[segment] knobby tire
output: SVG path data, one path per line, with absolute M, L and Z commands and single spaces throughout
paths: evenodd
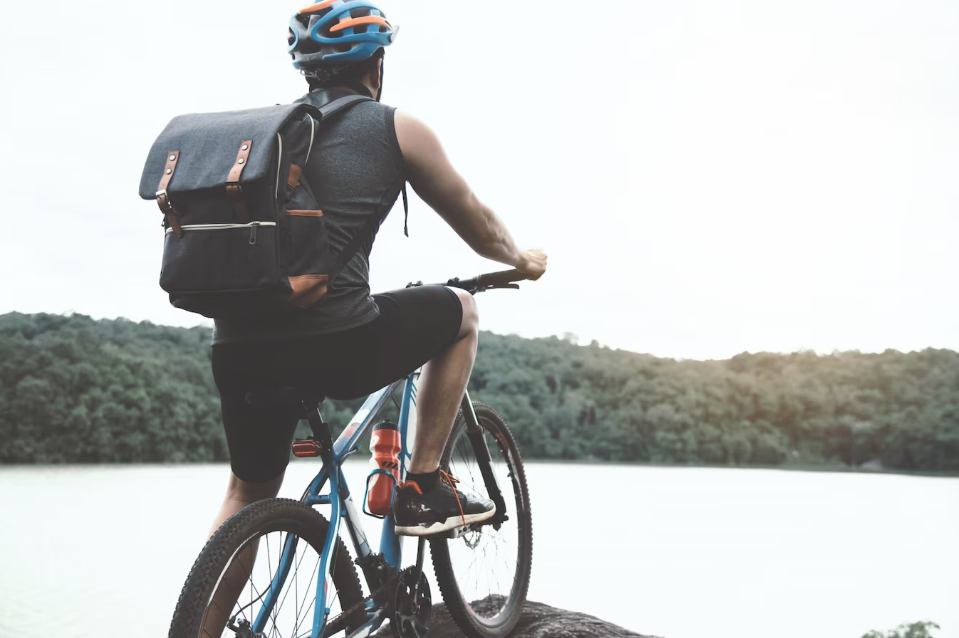
M 457 579 L 457 573 L 463 573 L 453 562 L 450 551 L 458 543 L 464 543 L 464 539 L 431 538 L 431 555 L 437 582 L 451 617 L 468 638 L 505 638 L 515 626 L 522 613 L 529 585 L 532 561 L 532 523 L 527 482 L 519 451 L 514 438 L 503 418 L 490 406 L 475 401 L 473 405 L 480 425 L 485 432 L 493 464 L 505 462 L 512 477 L 510 484 L 503 485 L 503 478 L 498 479 L 507 507 L 507 514 L 517 525 L 517 561 L 511 588 L 503 609 L 493 617 L 484 617 L 484 605 L 479 600 L 467 600 Z M 449 470 L 451 459 L 459 441 L 466 439 L 466 422 L 461 410 L 457 418 L 441 462 L 444 469 Z M 483 526 L 480 531 L 487 534 L 496 534 L 492 526 Z M 486 488 L 474 490 L 486 495 Z M 472 464 L 478 463 L 474 457 Z
M 311 507 L 291 499 L 269 499 L 249 505 L 226 521 L 211 538 L 198 556 L 182 589 L 171 623 L 168 638 L 199 638 L 204 614 L 221 576 L 225 572 L 232 557 L 253 537 L 272 532 L 287 532 L 299 537 L 300 544 L 305 541 L 317 554 L 321 555 L 329 526 L 326 519 Z M 342 540 L 338 538 L 335 547 L 335 558 L 332 578 L 343 610 L 363 600 L 362 590 L 350 556 Z M 361 608 L 355 617 L 347 620 L 347 634 L 365 621 L 365 613 Z M 222 635 L 233 636 L 232 632 L 227 628 Z

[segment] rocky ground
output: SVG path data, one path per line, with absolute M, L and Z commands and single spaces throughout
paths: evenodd
M 520 638 L 655 638 L 635 633 L 585 614 L 558 609 L 538 602 L 527 602 L 522 616 L 511 637 Z M 462 638 L 463 634 L 454 623 L 447 611 L 444 603 L 433 605 L 429 638 Z M 391 636 L 388 626 L 374 634 L 373 638 L 383 638 Z

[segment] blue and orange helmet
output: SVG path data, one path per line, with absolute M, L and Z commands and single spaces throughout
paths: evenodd
M 303 71 L 322 66 L 337 66 L 360 62 L 370 58 L 380 49 L 390 45 L 395 39 L 398 31 L 386 19 L 385 15 L 374 3 L 367 0 L 322 0 L 299 11 L 291 17 L 288 36 L 289 52 L 293 59 L 294 67 Z

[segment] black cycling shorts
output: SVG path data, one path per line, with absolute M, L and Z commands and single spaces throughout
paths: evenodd
M 264 482 L 279 476 L 287 466 L 300 410 L 293 405 L 249 403 L 247 393 L 263 389 L 286 387 L 308 388 L 333 399 L 353 399 L 369 394 L 405 376 L 441 353 L 456 341 L 462 321 L 462 305 L 454 290 L 441 286 L 422 286 L 372 296 L 379 309 L 379 317 L 372 322 L 347 331 L 280 342 L 217 344 L 213 346 L 212 362 L 214 378 L 221 397 L 222 416 L 234 474 L 247 482 Z

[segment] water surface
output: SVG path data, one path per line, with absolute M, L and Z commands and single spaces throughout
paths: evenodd
M 959 479 L 880 475 L 532 463 L 528 467 L 534 523 L 534 563 L 530 599 L 592 614 L 636 631 L 672 638 L 858 638 L 869 629 L 888 629 L 902 622 L 930 619 L 942 625 L 941 638 L 959 637 Z M 220 465 L 177 466 L 0 467 L 0 638 L 124 636 L 130 638 L 165 636 L 180 588 L 201 546 L 226 484 L 227 466 Z M 297 461 L 291 465 L 283 495 L 296 498 L 317 468 L 315 462 Z M 346 476 L 355 491 L 360 491 L 367 466 L 350 462 Z M 371 539 L 378 539 L 377 521 L 366 518 Z

